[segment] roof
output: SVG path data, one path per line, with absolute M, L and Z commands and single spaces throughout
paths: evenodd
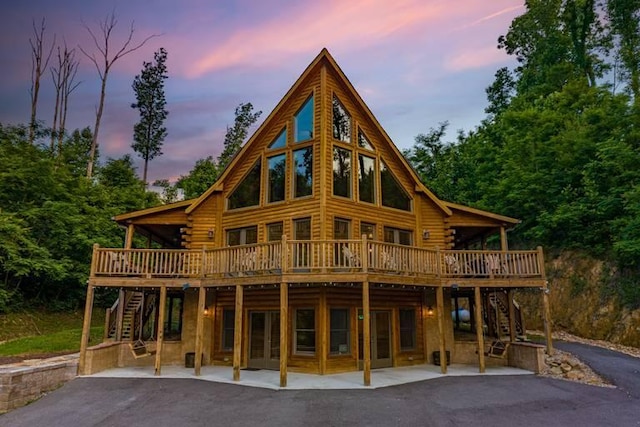
M 521 220 L 510 217 L 501 215 L 487 211 L 482 210 L 450 202 L 442 202 L 448 207 L 454 210 L 462 211 L 468 213 L 492 219 L 501 222 L 510 224 L 515 225 L 521 222 Z
M 126 213 L 114 216 L 112 219 L 117 222 L 134 219 L 153 214 L 156 214 L 176 209 L 183 208 L 187 207 L 193 203 L 195 199 L 190 199 L 172 203 L 158 206 L 141 210 Z

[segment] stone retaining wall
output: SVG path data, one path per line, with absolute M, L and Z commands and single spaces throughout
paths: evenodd
M 22 406 L 38 398 L 44 393 L 55 389 L 76 376 L 79 355 L 75 354 L 39 360 L 30 360 L 12 364 L 0 366 L 0 414 Z

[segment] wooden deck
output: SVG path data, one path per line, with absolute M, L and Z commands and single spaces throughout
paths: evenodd
M 466 251 L 429 249 L 362 240 L 298 241 L 282 241 L 213 249 L 193 250 L 94 248 L 90 283 L 95 286 L 152 286 L 161 280 L 165 283 L 190 281 L 195 286 L 210 286 L 243 284 L 313 282 L 356 282 L 367 281 L 383 283 L 436 286 L 440 285 L 520 287 L 538 287 L 544 284 L 542 250 L 524 251 Z

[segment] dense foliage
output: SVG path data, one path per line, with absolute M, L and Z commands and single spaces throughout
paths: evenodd
M 61 153 L 55 158 L 44 144 L 29 144 L 27 127 L 0 125 L 0 313 L 26 305 L 46 302 L 52 308 L 75 307 L 83 301 L 93 244 L 115 247 L 122 246 L 123 233 L 111 219 L 113 215 L 158 204 L 155 194 L 146 192 L 142 183 L 137 177 L 129 155 L 119 159 L 108 159 L 93 180 L 85 179 L 84 172 L 92 137 L 88 129 L 74 132 L 64 142 Z
M 532 0 L 526 2 L 527 12 L 514 20 L 507 34 L 499 38 L 499 46 L 515 57 L 518 65 L 514 70 L 500 69 L 496 74 L 496 80 L 487 90 L 488 99 L 487 118 L 472 132 L 459 134 L 455 142 L 444 142 L 447 124 L 443 123 L 426 134 L 419 135 L 413 148 L 405 153 L 428 186 L 444 199 L 496 211 L 523 220 L 509 239 L 516 245 L 542 244 L 549 249 L 581 249 L 599 257 L 611 260 L 627 278 L 630 274 L 638 280 L 640 268 L 640 115 L 638 86 L 640 43 L 640 3 L 623 0 L 610 0 L 601 4 L 591 1 Z

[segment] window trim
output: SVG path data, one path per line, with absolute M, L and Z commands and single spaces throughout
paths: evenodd
M 247 225 L 249 226 L 237 227 L 225 230 L 225 239 L 226 247 L 242 246 L 256 244 L 258 241 L 258 225 Z M 240 243 L 237 245 L 229 245 L 229 239 L 230 233 L 236 231 L 240 231 Z M 246 236 L 246 232 L 250 229 L 255 229 L 256 238 L 256 242 L 251 243 L 247 243 Z M 241 242 L 244 240 L 244 243 Z

